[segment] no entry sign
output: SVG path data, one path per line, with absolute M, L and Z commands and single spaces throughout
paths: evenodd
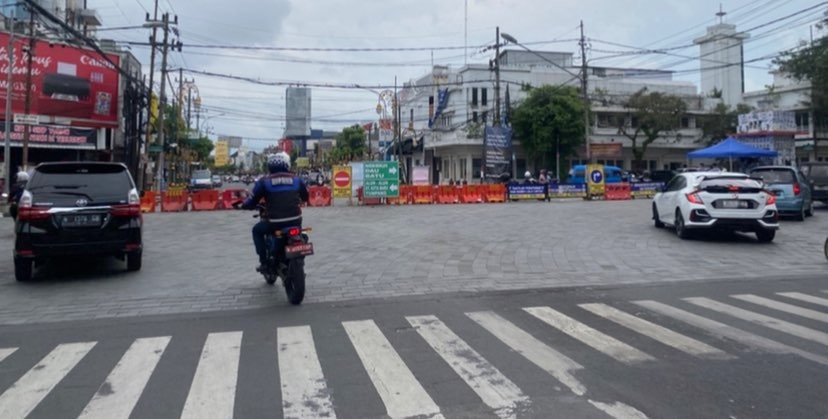
M 350 166 L 335 166 L 332 171 L 333 173 L 333 197 L 341 197 L 348 198 L 352 196 L 352 175 Z

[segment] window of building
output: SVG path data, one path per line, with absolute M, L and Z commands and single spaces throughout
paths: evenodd
M 451 128 L 452 126 L 452 119 L 453 121 L 452 115 L 448 114 L 442 114 L 440 118 L 439 126 L 443 128 Z
M 443 160 L 443 168 L 442 179 L 447 180 L 450 176 L 450 162 L 447 158 L 447 160 Z
M 477 113 L 476 111 L 472 113 L 472 122 L 477 123 L 478 121 L 478 111 Z
M 477 106 L 478 104 L 478 88 L 472 88 L 472 94 L 471 105 L 473 106 Z
M 488 122 L 488 111 L 484 111 L 482 114 L 482 121 L 484 124 Z
M 467 179 L 468 172 L 467 171 L 467 159 L 463 158 L 459 160 L 459 175 L 457 180 Z
M 810 121 L 810 116 L 808 112 L 796 112 L 795 115 L 796 124 L 799 131 L 810 131 L 810 126 L 809 119 Z
M 481 88 L 481 102 L 482 106 L 487 106 L 488 104 L 487 92 L 487 88 Z
M 482 163 L 482 159 L 479 159 L 475 158 L 477 159 L 472 159 L 472 178 L 475 179 L 480 179 L 481 177 Z
M 681 128 L 691 128 L 691 119 L 692 118 L 685 116 L 681 118 Z
M 620 125 L 619 122 L 623 120 L 623 115 L 606 113 L 602 113 L 597 115 L 597 128 L 616 128 Z

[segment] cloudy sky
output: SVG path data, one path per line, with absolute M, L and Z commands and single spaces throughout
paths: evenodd
M 746 60 L 757 60 L 746 67 L 746 90 L 759 90 L 773 81 L 767 73 L 773 55 L 809 39 L 809 30 L 825 12 L 828 2 L 800 0 L 466 0 L 448 0 L 159 0 L 159 10 L 179 17 L 180 38 L 185 48 L 170 55 L 169 68 L 184 68 L 184 78 L 194 79 L 202 99 L 201 128 L 209 127 L 212 134 L 240 135 L 251 148 L 262 148 L 281 136 L 284 128 L 285 86 L 273 86 L 201 74 L 205 72 L 271 82 L 309 83 L 325 85 L 393 85 L 395 76 L 399 83 L 427 74 L 432 63 L 459 67 L 466 63 L 486 63 L 493 52 L 480 52 L 483 46 L 494 44 L 496 27 L 538 50 L 578 52 L 579 21 L 583 19 L 589 43 L 588 60 L 595 65 L 676 70 L 674 78 L 699 83 L 699 50 L 691 42 L 715 21 L 720 5 L 727 14 L 723 19 L 752 34 L 744 46 Z M 376 119 L 377 95 L 367 90 L 329 87 L 313 89 L 313 128 L 331 130 Z M 106 29 L 141 25 L 147 11 L 153 13 L 154 0 L 88 0 L 88 7 L 97 9 Z M 146 42 L 150 32 L 145 29 L 100 31 L 99 36 L 125 42 Z M 132 52 L 149 68 L 149 47 L 132 44 Z M 670 54 L 629 54 L 644 48 L 650 49 L 689 46 L 670 50 Z M 311 51 L 315 49 L 379 49 L 383 51 Z M 464 53 L 464 22 L 467 15 L 468 51 Z M 230 45 L 249 49 L 215 48 Z M 177 72 L 171 78 L 177 84 Z

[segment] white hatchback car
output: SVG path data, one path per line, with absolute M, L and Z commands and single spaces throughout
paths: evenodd
M 779 227 L 778 219 L 779 215 L 775 203 L 776 199 L 772 193 L 766 190 L 761 179 L 752 178 L 745 174 L 722 172 L 688 172 L 679 174 L 666 184 L 663 190 L 655 195 L 652 206 L 654 225 L 659 228 L 669 225 L 674 227 L 677 235 L 683 239 L 687 238 L 691 230 L 716 230 L 754 232 L 760 242 L 772 242 Z

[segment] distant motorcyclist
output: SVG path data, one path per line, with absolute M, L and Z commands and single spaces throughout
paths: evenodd
M 253 241 L 260 262 L 259 271 L 266 269 L 266 247 L 265 235 L 270 234 L 277 229 L 302 225 L 302 217 L 301 202 L 308 202 L 309 196 L 305 182 L 299 177 L 290 172 L 291 163 L 290 156 L 284 152 L 280 152 L 268 157 L 267 164 L 269 175 L 264 176 L 257 180 L 253 188 L 252 193 L 241 205 L 242 209 L 254 210 L 263 199 L 266 213 L 252 229 Z

